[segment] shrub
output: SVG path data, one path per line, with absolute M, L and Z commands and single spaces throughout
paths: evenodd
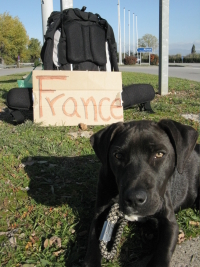
M 136 64 L 137 58 L 133 56 L 126 56 L 124 59 L 124 64 L 127 65 L 132 65 Z
M 187 57 L 187 56 L 183 58 L 183 63 L 200 63 L 200 57 Z
M 182 63 L 182 59 L 181 56 L 177 55 L 171 55 L 173 56 L 169 56 L 169 63 L 175 63 L 173 62 L 178 63 Z
M 39 60 L 40 59 L 35 59 L 34 63 L 34 67 L 36 67 L 41 64 Z
M 151 54 L 150 59 L 150 64 L 153 65 L 158 65 L 159 61 L 159 59 L 158 55 L 154 54 Z

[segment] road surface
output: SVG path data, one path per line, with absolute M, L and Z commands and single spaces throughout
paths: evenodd
M 200 63 L 182 64 L 170 63 L 169 65 L 168 72 L 169 77 L 173 77 L 191 80 L 195 81 L 200 82 Z M 132 66 L 123 66 L 119 67 L 119 70 L 123 72 L 123 71 L 132 72 L 142 73 L 153 74 L 158 75 L 159 71 L 159 67 L 157 66 L 141 65 L 141 66 L 137 64 L 138 65 Z
M 33 67 L 25 67 L 21 68 L 14 68 L 0 69 L 0 76 L 3 76 L 15 74 L 19 73 L 30 72 L 33 70 Z M 37 67 L 37 70 L 41 69 L 41 65 L 40 67 Z
M 191 80 L 195 81 L 200 82 L 200 64 L 198 63 L 182 64 L 170 63 L 169 66 L 169 71 L 168 73 L 169 77 L 173 77 Z M 121 71 L 142 73 L 153 74 L 158 75 L 159 68 L 157 67 L 159 66 L 140 65 L 136 64 L 138 65 L 132 66 L 120 66 L 119 69 Z M 16 74 L 17 73 L 28 72 L 33 70 L 33 67 L 23 67 L 25 68 L 1 69 L 0 70 L 0 76 Z M 41 70 L 41 67 L 36 68 Z

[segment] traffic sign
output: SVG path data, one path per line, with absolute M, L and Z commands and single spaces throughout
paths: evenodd
M 152 53 L 152 48 L 146 47 L 140 47 L 142 48 L 138 48 L 137 51 L 139 53 Z

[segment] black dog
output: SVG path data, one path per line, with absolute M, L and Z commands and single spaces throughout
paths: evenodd
M 150 121 L 134 121 L 126 123 L 116 123 L 98 132 L 91 137 L 91 143 L 95 152 L 102 164 L 99 177 L 95 216 L 91 226 L 87 254 L 84 262 L 84 266 L 89 267 L 101 267 L 101 258 L 99 246 L 99 236 L 110 207 L 113 203 L 118 202 L 121 210 L 125 215 L 128 220 L 132 221 L 151 216 L 153 215 L 158 220 L 160 237 L 156 251 L 147 266 L 152 267 L 166 267 L 170 265 L 170 261 L 177 242 L 178 231 L 178 227 L 175 216 L 175 212 L 196 205 L 198 209 L 200 205 L 200 146 L 196 144 L 198 134 L 192 127 L 181 124 L 171 120 L 161 120 L 158 124 Z

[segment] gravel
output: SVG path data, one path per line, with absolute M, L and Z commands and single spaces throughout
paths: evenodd
M 170 267 L 200 267 L 200 236 L 196 238 L 193 238 L 184 242 L 179 245 L 177 245 L 173 256 L 172 258 L 171 265 Z

